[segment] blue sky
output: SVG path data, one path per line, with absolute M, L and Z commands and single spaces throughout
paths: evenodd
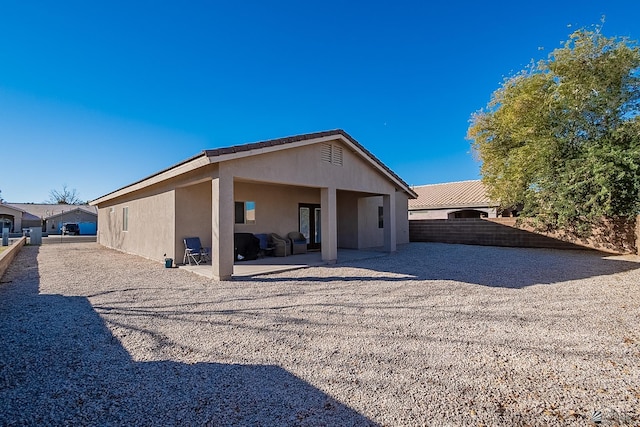
M 596 24 L 605 15 L 604 34 L 640 38 L 640 4 L 637 0 L 516 2 L 510 1 L 378 1 L 358 2 L 240 1 L 236 2 L 78 1 L 47 2 L 0 0 L 0 191 L 8 202 L 44 202 L 52 189 L 75 188 L 83 200 L 91 200 L 208 149 L 342 127 L 411 185 L 479 178 L 479 164 L 473 159 L 465 136 L 471 113 L 485 106 L 503 78 L 525 67 L 532 59 L 543 59 L 575 29 Z

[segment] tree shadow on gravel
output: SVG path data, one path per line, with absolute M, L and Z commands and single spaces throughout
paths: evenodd
M 413 243 L 399 246 L 397 253 L 384 257 L 341 263 L 334 266 L 322 267 L 327 269 L 354 268 L 370 270 L 375 274 L 361 276 L 347 275 L 307 276 L 297 273 L 294 278 L 269 275 L 251 277 L 252 282 L 275 282 L 294 281 L 317 282 L 351 281 L 396 282 L 437 280 L 442 281 L 454 281 L 484 286 L 519 289 L 538 284 L 550 284 L 610 275 L 640 269 L 640 262 L 622 260 L 596 251 L 494 247 L 454 244 L 430 243 Z
M 277 366 L 204 363 L 188 364 L 169 361 L 135 362 L 113 335 L 85 297 L 39 294 L 40 277 L 37 264 L 38 247 L 24 247 L 0 283 L 0 425 L 263 425 L 267 426 L 314 425 L 343 425 L 364 426 L 377 424 L 287 371 Z

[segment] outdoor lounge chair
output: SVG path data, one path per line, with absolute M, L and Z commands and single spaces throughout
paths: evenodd
M 290 251 L 290 240 L 287 238 L 283 238 L 277 234 L 273 233 L 270 236 L 271 246 L 274 247 L 273 255 L 275 256 L 285 257 L 291 254 Z
M 211 252 L 210 248 L 206 248 L 202 247 L 201 242 L 199 237 L 188 237 L 183 240 L 185 247 L 185 252 L 183 258 L 183 264 L 189 263 L 191 266 L 193 261 L 197 265 L 204 262 L 210 261 L 211 257 Z
M 290 232 L 287 237 L 291 240 L 292 254 L 307 254 L 307 241 L 305 237 L 302 233 L 298 232 Z
M 267 234 L 261 233 L 259 234 L 255 234 L 255 237 L 259 239 L 259 245 L 260 249 L 259 253 L 259 257 L 263 257 L 266 255 L 273 255 L 273 252 L 275 248 L 271 246 L 269 241 L 269 237 Z

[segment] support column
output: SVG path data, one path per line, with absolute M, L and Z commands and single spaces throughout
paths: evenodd
M 392 193 L 387 195 L 383 195 L 383 211 L 384 233 L 384 250 L 388 252 L 395 252 L 397 239 L 396 238 L 397 225 L 396 224 L 396 210 L 395 191 Z
M 330 264 L 336 263 L 337 259 L 337 209 L 336 188 L 321 188 L 321 231 L 322 239 L 321 244 L 322 256 L 322 260 Z
M 223 165 L 220 165 L 218 178 L 212 178 L 212 258 L 213 278 L 216 280 L 231 280 L 233 272 L 234 256 L 233 238 L 234 226 L 234 200 L 233 177 L 229 174 L 225 174 Z

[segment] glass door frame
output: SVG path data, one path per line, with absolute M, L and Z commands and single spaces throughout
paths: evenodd
M 303 218 L 302 209 L 308 209 L 309 215 L 309 236 L 307 236 L 307 248 L 310 250 L 321 250 L 321 204 L 299 203 L 298 214 L 298 221 L 299 231 L 303 233 L 302 226 L 302 220 Z

